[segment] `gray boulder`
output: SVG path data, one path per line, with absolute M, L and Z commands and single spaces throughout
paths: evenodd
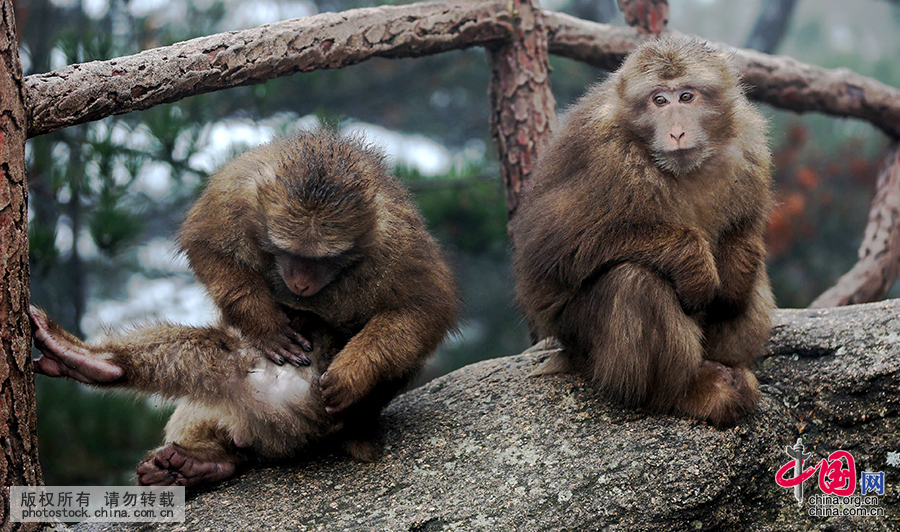
M 75 530 L 263 531 L 276 530 L 468 531 L 543 530 L 677 531 L 708 530 L 806 531 L 899 530 L 900 434 L 897 427 L 900 410 L 900 301 L 831 309 L 777 311 L 768 354 L 756 370 L 764 391 L 759 410 L 733 429 L 721 430 L 690 420 L 624 410 L 603 400 L 581 379 L 568 375 L 534 377 L 529 374 L 549 353 L 541 345 L 522 354 L 478 363 L 437 379 L 396 399 L 384 413 L 386 451 L 379 463 L 362 464 L 337 456 L 314 456 L 290 464 L 258 468 L 206 490 L 190 493 L 185 523 L 158 525 L 84 523 Z M 814 463 L 839 449 L 853 453 L 857 472 L 884 471 L 888 491 L 877 499 L 883 517 L 810 517 L 811 504 L 798 505 L 793 490 L 776 485 L 775 472 L 790 460 L 784 449 L 801 437 Z M 815 476 L 805 483 L 805 496 L 821 494 Z

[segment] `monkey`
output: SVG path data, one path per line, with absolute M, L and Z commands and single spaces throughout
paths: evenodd
M 282 138 L 243 153 L 211 177 L 205 190 L 190 209 L 177 238 L 198 280 L 204 284 L 223 317 L 223 324 L 234 326 L 275 363 L 307 364 L 311 342 L 289 324 L 292 312 L 313 312 L 336 331 L 350 338 L 319 379 L 327 413 L 340 415 L 367 397 L 363 410 L 372 408 L 371 393 L 402 388 L 455 325 L 458 306 L 456 285 L 435 241 L 425 228 L 424 221 L 404 186 L 388 171 L 383 154 L 357 137 L 340 137 L 332 130 L 326 128 Z
M 67 377 L 89 385 L 131 389 L 180 401 L 166 426 L 165 444 L 149 454 L 135 469 L 139 485 L 182 485 L 189 487 L 230 478 L 241 465 L 252 459 L 275 459 L 297 455 L 341 430 L 342 422 L 326 413 L 318 381 L 336 350 L 335 339 L 324 324 L 317 323 L 312 331 L 315 348 L 310 354 L 310 366 L 275 365 L 236 328 L 231 326 L 189 327 L 161 324 L 140 327 L 129 334 L 109 338 L 95 346 L 89 346 L 64 330 L 37 307 L 30 308 L 35 344 L 44 355 L 33 362 L 36 373 L 54 377 Z M 299 317 L 291 322 L 300 327 Z
M 742 415 L 754 409 L 759 397 L 758 385 L 750 367 L 763 352 L 770 328 L 770 315 L 774 302 L 765 267 L 764 235 L 771 203 L 771 158 L 766 139 L 767 122 L 746 98 L 739 73 L 725 55 L 696 40 L 666 38 L 646 41 L 626 57 L 620 68 L 585 93 L 567 112 L 564 126 L 553 136 L 536 163 L 532 181 L 510 223 L 517 299 L 536 336 L 557 338 L 563 348 L 535 371 L 538 375 L 572 370 L 595 384 L 608 398 L 630 407 L 688 416 L 721 427 L 733 425 Z
M 453 275 L 404 186 L 388 171 L 383 153 L 357 137 L 339 137 L 335 131 L 325 128 L 272 141 L 243 153 L 212 176 L 179 230 L 178 240 L 198 280 L 203 283 L 222 315 L 218 326 L 202 329 L 166 326 L 137 330 L 132 336 L 90 349 L 45 319 L 35 319 L 35 331 L 41 332 L 44 357 L 35 364 L 36 372 L 76 378 L 101 370 L 88 384 L 117 384 L 170 396 L 185 396 L 189 406 L 175 411 L 167 429 L 167 443 L 138 467 L 140 482 L 157 483 L 171 477 L 187 483 L 212 482 L 231 475 L 245 454 L 264 457 L 288 456 L 324 435 L 337 441 L 354 458 L 369 462 L 378 459 L 378 418 L 382 409 L 412 378 L 456 324 L 459 303 Z M 285 398 L 271 397 L 275 392 L 288 394 Z

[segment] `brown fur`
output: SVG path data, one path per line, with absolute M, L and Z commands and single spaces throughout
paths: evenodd
M 458 304 L 455 284 L 434 240 L 425 229 L 421 215 L 398 180 L 389 174 L 381 154 L 356 139 L 341 139 L 328 130 L 281 139 L 244 153 L 211 177 L 206 190 L 191 209 L 178 237 L 199 280 L 203 282 L 224 316 L 222 326 L 199 329 L 164 325 L 141 329 L 92 349 L 51 324 L 41 333 L 50 345 L 35 370 L 53 376 L 67 376 L 92 384 L 121 384 L 147 392 L 186 398 L 167 425 L 167 443 L 137 469 L 142 483 L 167 483 L 173 478 L 188 484 L 218 480 L 230 475 L 247 454 L 270 458 L 290 455 L 333 432 L 349 453 L 362 460 L 376 460 L 377 418 L 382 408 L 408 382 L 455 324 Z M 311 380 L 310 392 L 269 405 L 259 399 L 260 379 L 267 382 L 293 372 Z
M 35 372 L 56 377 L 69 377 L 91 385 L 128 388 L 181 401 L 166 426 L 165 445 L 151 453 L 137 469 L 140 484 L 195 484 L 223 479 L 233 474 L 236 467 L 250 458 L 273 459 L 294 455 L 342 428 L 343 422 L 327 414 L 318 381 L 337 349 L 323 327 L 315 329 L 311 367 L 278 366 L 271 362 L 233 326 L 194 328 L 162 324 L 139 328 L 127 334 L 107 339 L 95 345 L 88 345 L 63 330 L 38 309 L 32 308 L 35 342 L 45 356 L 35 362 Z M 178 467 L 161 464 L 162 460 L 179 462 Z M 358 458 L 371 457 L 371 451 L 364 451 Z
M 627 404 L 664 412 L 673 410 L 720 425 L 729 424 L 755 405 L 759 394 L 749 365 L 761 354 L 769 332 L 772 298 L 764 263 L 763 235 L 770 205 L 770 155 L 766 144 L 764 120 L 743 95 L 738 75 L 724 56 L 695 41 L 666 39 L 647 42 L 630 55 L 619 70 L 587 93 L 567 114 L 565 125 L 539 159 L 530 189 L 512 222 L 518 298 L 538 336 L 556 336 L 566 348 L 544 370 L 574 369 L 588 376 L 612 397 Z
M 194 205 L 182 227 L 179 239 L 199 280 L 205 284 L 227 323 L 234 326 L 276 362 L 287 359 L 297 364 L 302 353 L 296 334 L 310 334 L 287 326 L 289 317 L 298 310 L 313 313 L 348 340 L 321 380 L 326 405 L 333 414 L 351 408 L 374 393 L 384 396 L 384 383 L 391 383 L 389 395 L 410 379 L 454 325 L 458 303 L 452 276 L 406 190 L 387 170 L 381 154 L 356 139 L 340 139 L 328 130 L 281 139 L 242 154 L 210 179 L 207 189 Z

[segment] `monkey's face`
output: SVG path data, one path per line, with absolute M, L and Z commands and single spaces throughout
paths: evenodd
M 679 176 L 686 174 L 699 167 L 710 155 L 709 136 L 705 124 L 708 120 L 710 109 L 703 94 L 698 90 L 690 86 L 683 86 L 672 88 L 662 88 L 652 91 L 646 101 L 645 116 L 650 135 L 648 143 L 656 165 L 663 170 Z
M 733 127 L 734 105 L 742 97 L 738 75 L 725 58 L 696 41 L 672 41 L 661 40 L 647 42 L 627 58 L 617 75 L 616 93 L 621 100 L 618 121 L 644 142 L 658 168 L 679 177 L 699 169 L 726 142 L 734 137 Z
M 280 252 L 274 255 L 278 272 L 285 284 L 292 293 L 301 297 L 310 297 L 318 293 L 335 279 L 342 271 L 356 261 L 352 254 L 340 254 L 333 256 L 309 257 Z
M 366 218 L 364 209 L 354 209 L 337 212 L 333 209 L 320 209 L 307 203 L 295 201 L 291 198 L 281 197 L 279 201 L 262 201 L 260 205 L 264 221 L 261 248 L 273 256 L 278 275 L 292 294 L 302 297 L 309 297 L 318 293 L 356 263 L 362 255 L 371 225 Z

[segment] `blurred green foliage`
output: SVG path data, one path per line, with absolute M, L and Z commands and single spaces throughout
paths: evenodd
M 137 246 L 155 238 L 170 238 L 212 167 L 225 161 L 203 159 L 205 151 L 240 150 L 240 146 L 217 146 L 213 130 L 216 123 L 267 124 L 278 134 L 293 130 L 299 117 L 315 115 L 322 121 L 341 124 L 353 119 L 431 138 L 457 154 L 473 141 L 485 146 L 483 158 L 475 157 L 439 176 L 427 176 L 402 165 L 395 171 L 408 184 L 433 233 L 445 248 L 460 281 L 464 310 L 459 333 L 450 339 L 424 371 L 419 382 L 482 359 L 516 353 L 528 345 L 528 332 L 515 305 L 507 242 L 505 198 L 488 129 L 488 64 L 483 50 L 472 49 L 417 59 L 374 59 L 346 69 L 319 71 L 272 80 L 264 84 L 227 90 L 63 130 L 28 141 L 32 299 L 69 330 L 79 331 L 90 302 L 125 299 L 132 275 L 165 276 L 172 273 L 151 270 L 137 255 Z M 884 136 L 859 122 L 769 110 L 778 204 L 770 235 L 770 272 L 780 306 L 805 306 L 852 265 L 865 223 L 879 157 L 885 146 Z M 41 377 L 37 380 L 39 438 L 46 483 L 63 485 L 128 483 L 133 467 L 146 451 L 158 444 L 168 411 L 123 394 L 99 394 L 80 385 Z M 87 16 L 80 1 L 26 0 L 15 5 L 27 75 L 93 59 L 106 59 L 225 30 L 222 25 L 239 2 L 185 0 L 183 17 L 166 16 L 167 6 L 138 17 L 125 0 L 109 0 L 109 9 L 97 19 Z M 808 61 L 826 66 L 847 66 L 897 87 L 900 83 L 899 49 L 868 62 L 855 52 L 836 53 L 823 45 L 828 30 L 822 17 L 799 21 L 786 40 Z M 562 111 L 605 73 L 575 61 L 552 56 L 552 86 Z M 335 11 L 372 4 L 366 0 L 316 0 L 319 11 Z M 560 8 L 596 12 L 596 1 L 572 0 Z

